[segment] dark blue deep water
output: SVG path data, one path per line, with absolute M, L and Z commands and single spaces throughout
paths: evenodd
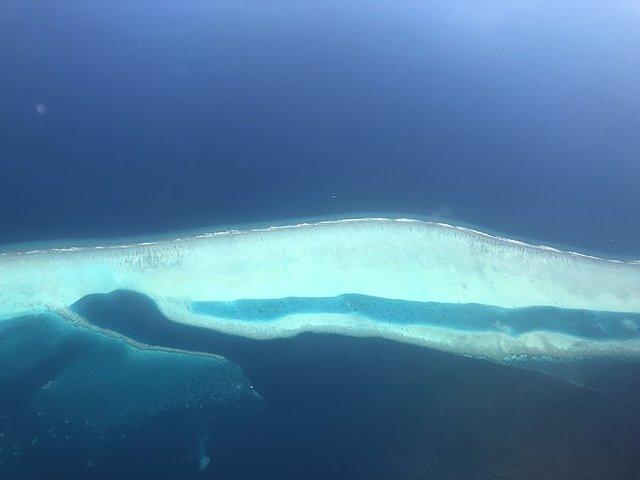
M 296 217 L 378 211 L 446 217 L 525 238 L 638 257 L 640 232 L 640 61 L 640 18 L 636 1 L 394 1 L 127 1 L 123 0 L 30 2 L 5 0 L 0 5 L 0 242 L 123 235 Z
M 179 365 L 168 362 L 166 374 L 140 371 L 146 367 L 121 354 L 122 344 L 80 329 L 69 328 L 51 318 L 16 320 L 0 329 L 0 344 L 5 348 L 25 342 L 50 351 L 49 357 L 3 382 L 1 396 L 4 467 L 10 478 L 167 478 L 292 478 L 440 478 L 453 479 L 570 478 L 635 478 L 639 462 L 636 443 L 640 440 L 640 366 L 635 362 L 578 362 L 545 366 L 544 360 L 518 368 L 384 340 L 307 334 L 290 339 L 258 341 L 177 324 L 166 320 L 148 298 L 132 292 L 118 291 L 111 294 L 86 297 L 71 307 L 98 327 L 107 328 L 152 345 L 221 354 L 242 366 L 261 400 L 242 398 L 189 402 L 187 393 L 200 388 L 189 368 L 180 372 L 183 395 L 172 390 L 167 379 Z M 45 416 L 31 414 L 32 404 L 58 384 L 57 376 L 66 369 L 79 367 L 84 375 L 96 375 L 95 366 L 116 372 L 109 377 L 126 403 L 116 409 L 108 398 L 93 400 L 110 424 L 94 433 L 95 419 L 87 423 L 87 406 L 69 408 L 92 381 L 86 376 L 66 383 L 56 410 L 40 404 Z M 125 423 L 141 407 L 152 409 L 159 399 L 147 395 L 157 383 L 175 400 L 174 408 L 124 426 L 112 417 L 123 414 Z M 211 466 L 199 474 L 195 458 L 201 440 L 206 438 L 205 453 L 211 457 Z M 26 350 L 22 357 L 38 355 Z
M 637 1 L 384 0 L 380 1 L 234 0 L 46 1 L 4 0 L 0 2 L 0 244 L 77 238 L 90 239 L 316 217 L 386 213 L 442 219 L 512 236 L 614 257 L 640 258 L 640 7 Z M 85 297 L 72 307 L 94 326 L 157 347 L 158 362 L 132 352 L 119 339 L 45 315 L 0 321 L 0 480 L 149 479 L 631 479 L 640 478 L 640 363 L 625 361 L 515 359 L 510 365 L 463 357 L 380 339 L 310 334 L 259 342 L 168 322 L 149 299 L 130 291 Z M 637 338 L 638 315 L 551 309 L 504 310 L 474 305 L 418 304 L 350 295 L 326 299 L 281 299 L 193 305 L 194 310 L 234 319 L 273 319 L 297 311 L 355 311 L 390 321 L 454 325 L 462 318 L 461 329 L 506 329 L 511 333 L 557 328 L 559 316 L 565 332 L 590 338 Z M 222 354 L 241 368 L 250 387 L 212 357 L 199 354 Z M 199 352 L 191 357 L 165 349 Z M 198 471 L 205 453 L 211 463 Z

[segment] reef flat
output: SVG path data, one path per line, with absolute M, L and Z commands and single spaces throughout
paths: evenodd
M 167 318 L 177 322 L 254 338 L 275 338 L 307 331 L 383 337 L 457 353 L 499 359 L 520 355 L 562 357 L 614 356 L 634 357 L 640 354 L 636 314 L 640 314 L 640 265 L 520 242 L 453 225 L 408 219 L 364 218 L 207 233 L 154 241 L 5 252 L 0 255 L 0 318 L 63 309 L 89 294 L 125 289 L 149 296 Z M 193 308 L 200 303 L 276 300 L 291 298 L 332 298 L 345 295 L 363 295 L 375 299 L 449 306 L 470 305 L 503 309 L 548 308 L 549 316 L 537 325 L 528 323 L 527 329 L 505 328 L 498 313 L 492 328 L 475 328 L 468 314 L 450 315 L 452 321 L 438 324 L 427 316 L 419 321 L 391 319 L 355 311 L 295 311 L 261 322 L 239 316 L 231 318 Z M 576 311 L 585 311 L 585 331 L 595 316 L 616 324 L 618 335 L 582 335 L 576 327 Z M 619 335 L 620 328 L 627 329 L 627 335 Z M 555 318 L 554 328 L 549 327 L 550 318 Z M 562 309 L 574 312 L 557 315 Z

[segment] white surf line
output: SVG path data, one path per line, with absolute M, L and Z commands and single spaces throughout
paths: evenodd
M 116 245 L 102 245 L 59 247 L 0 253 L 0 256 L 26 255 L 97 250 L 106 249 L 129 249 L 144 246 L 150 246 L 184 242 L 189 240 L 223 236 L 241 235 L 291 229 L 313 227 L 319 225 L 332 225 L 344 223 L 367 222 L 384 222 L 415 223 L 427 225 L 435 225 L 441 227 L 453 229 L 510 244 L 562 254 L 566 254 L 601 261 L 624 264 L 640 264 L 640 260 L 622 260 L 605 258 L 569 250 L 562 250 L 548 245 L 529 243 L 502 236 L 491 234 L 471 228 L 440 222 L 400 217 L 359 217 L 355 218 L 328 220 L 323 220 L 315 222 L 306 222 L 245 229 L 235 229 L 207 232 L 182 238 L 180 237 L 155 241 L 148 241 L 136 243 L 128 243 Z

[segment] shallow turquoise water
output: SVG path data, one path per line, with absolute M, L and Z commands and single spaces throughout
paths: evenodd
M 250 322 L 264 322 L 276 320 L 289 315 L 310 313 L 345 314 L 358 314 L 379 322 L 397 324 L 414 324 L 434 326 L 467 331 L 499 331 L 515 335 L 536 331 L 550 331 L 599 340 L 614 339 L 619 340 L 640 338 L 640 314 L 567 309 L 554 307 L 531 307 L 510 309 L 478 304 L 462 304 L 408 301 L 355 294 L 345 294 L 340 296 L 315 298 L 305 297 L 291 297 L 276 299 L 246 299 L 228 302 L 193 302 L 189 307 L 193 313 L 209 315 L 225 319 Z

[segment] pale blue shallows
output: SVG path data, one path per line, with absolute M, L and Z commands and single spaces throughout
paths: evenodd
M 599 340 L 612 339 L 618 340 L 640 338 L 640 314 L 568 309 L 553 307 L 531 307 L 510 309 L 478 304 L 461 304 L 396 300 L 356 294 L 347 294 L 331 297 L 291 297 L 276 299 L 246 299 L 229 302 L 193 302 L 189 307 L 193 313 L 209 315 L 224 319 L 253 322 L 275 320 L 292 314 L 323 313 L 358 314 L 382 323 L 405 324 L 415 324 L 446 327 L 450 329 L 472 331 L 499 331 L 515 335 L 533 331 L 550 331 Z

